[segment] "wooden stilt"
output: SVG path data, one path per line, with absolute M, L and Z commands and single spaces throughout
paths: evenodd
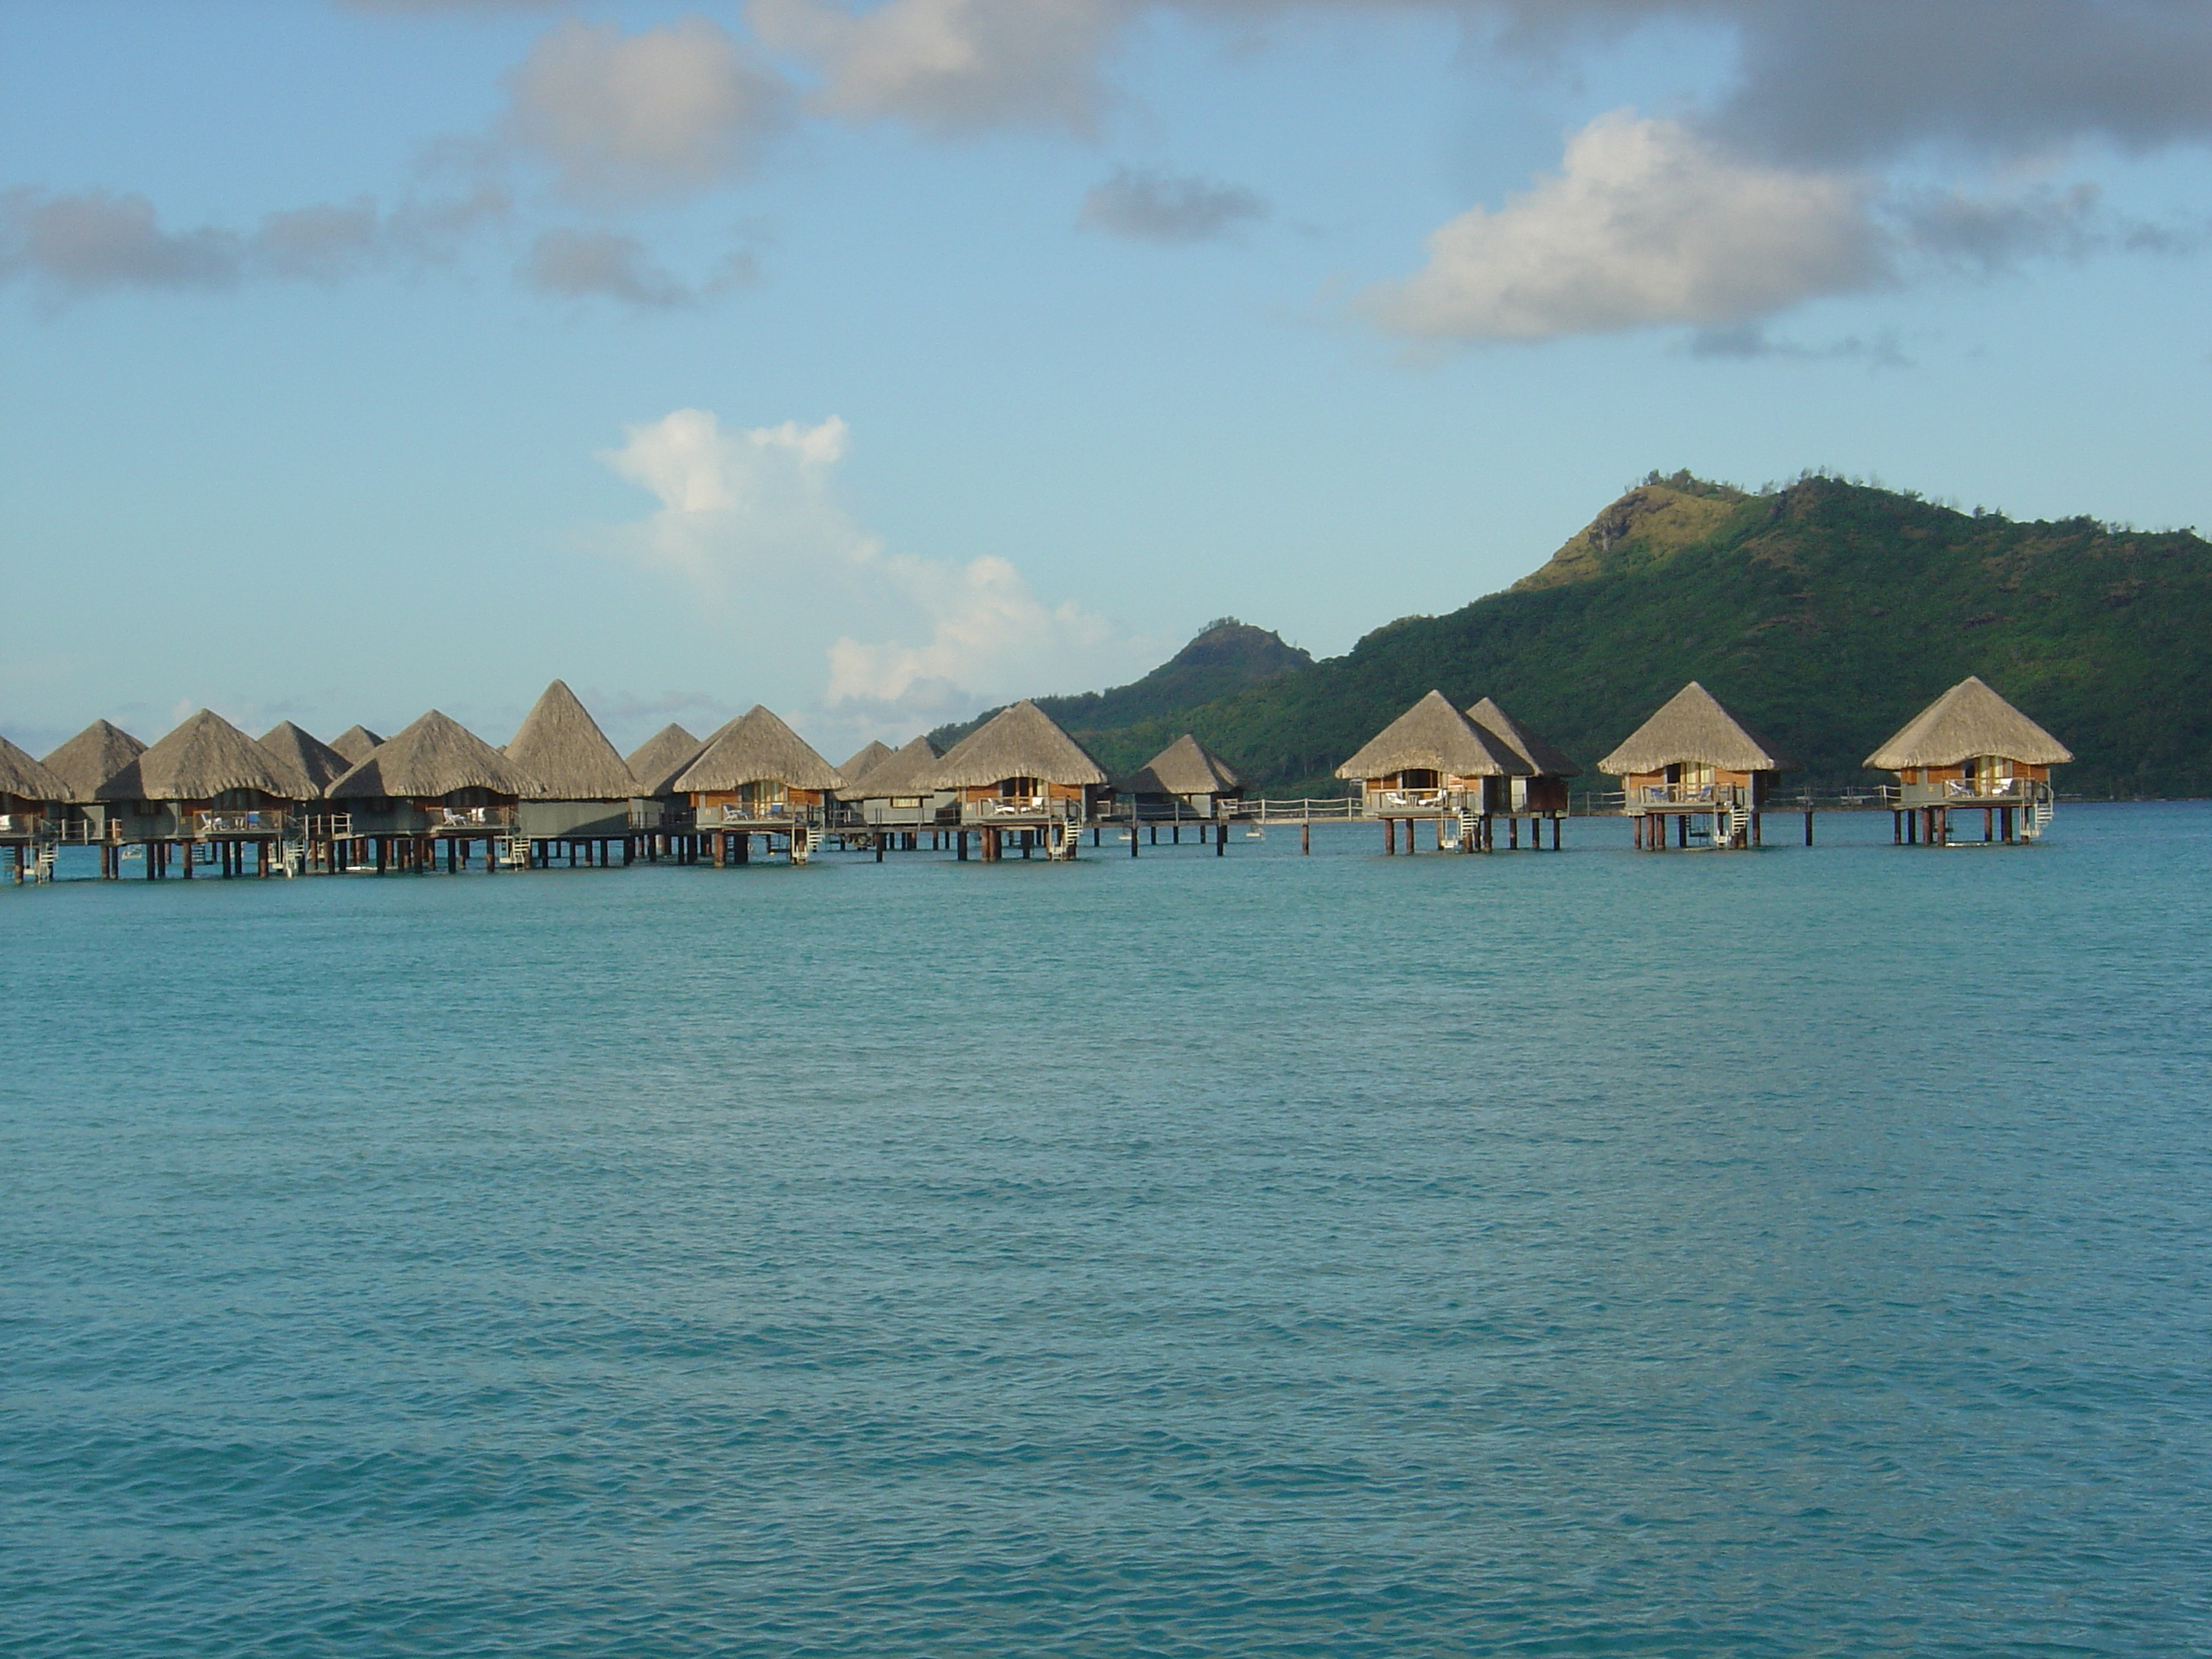
M 1396 851 L 1395 840 L 1395 820 L 1386 817 L 1382 820 L 1384 831 L 1385 847 L 1386 855 L 1395 855 Z
M 1551 843 L 1552 850 L 1561 850 L 1562 821 L 1557 817 L 1553 817 L 1551 821 Z
M 1226 824 L 1217 825 L 1215 831 L 1215 849 L 1217 857 L 1225 856 Z
M 1310 854 L 1310 819 L 1301 820 L 1301 854 L 1306 855 Z
M 1519 850 L 1518 816 L 1509 817 L 1509 850 Z

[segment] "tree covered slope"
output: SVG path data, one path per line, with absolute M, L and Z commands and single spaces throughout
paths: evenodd
M 1183 701 L 1204 679 L 1164 679 L 1170 667 L 1116 693 L 1045 703 L 1111 769 L 1127 769 L 1189 729 L 1271 794 L 1334 792 L 1334 766 L 1431 686 L 1463 706 L 1486 694 L 1558 742 L 1587 769 L 1685 682 L 1694 678 L 1793 752 L 1816 782 L 1864 779 L 1858 763 L 1924 703 L 1966 674 L 1978 674 L 2076 751 L 2061 787 L 2157 795 L 2212 793 L 2212 547 L 2191 532 L 2139 532 L 2081 520 L 2029 523 L 1959 511 L 1876 488 L 1817 477 L 1753 495 L 1677 475 L 1632 490 L 1528 579 L 1445 616 L 1403 618 L 1370 633 L 1346 655 L 1304 666 L 1287 662 L 1203 701 Z

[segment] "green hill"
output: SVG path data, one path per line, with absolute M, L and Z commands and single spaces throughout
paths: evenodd
M 1201 702 L 1176 706 L 1168 667 L 1119 692 L 1045 704 L 1112 769 L 1133 767 L 1185 729 L 1194 732 L 1271 794 L 1337 793 L 1334 766 L 1431 686 L 1463 706 L 1486 694 L 1559 743 L 1586 770 L 1686 681 L 1694 678 L 1795 753 L 1816 784 L 1866 780 L 1858 762 L 1927 702 L 1968 673 L 1978 674 L 2076 751 L 2062 788 L 2163 797 L 2212 793 L 2212 546 L 2191 532 L 2142 532 L 2082 519 L 2027 524 L 1820 476 L 1760 494 L 1655 473 L 1521 583 L 1444 616 L 1406 617 L 1373 631 L 1345 656 L 1279 670 Z
M 1039 707 L 1071 732 L 1094 732 L 1112 750 L 1112 733 L 1155 720 L 1170 720 L 1236 692 L 1314 665 L 1311 654 L 1285 643 L 1278 635 L 1227 617 L 1210 623 L 1170 660 L 1136 682 L 1105 691 L 1036 698 Z M 1000 711 L 994 708 L 968 721 L 947 725 L 928 734 L 940 749 L 947 749 Z M 1155 750 L 1126 762 L 1109 761 L 1117 771 L 1141 765 Z

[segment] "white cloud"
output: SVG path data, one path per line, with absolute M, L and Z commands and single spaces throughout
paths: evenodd
M 599 456 L 618 475 L 655 495 L 661 505 L 648 519 L 616 532 L 611 546 L 621 556 L 678 577 L 744 633 L 732 652 L 787 652 L 796 640 L 813 640 L 828 670 L 824 699 L 830 711 L 885 721 L 957 716 L 993 698 L 1050 690 L 1127 662 L 1128 646 L 1103 619 L 1071 604 L 1047 605 L 1009 562 L 988 556 L 958 564 L 890 551 L 846 512 L 835 483 L 850 436 L 842 419 L 725 432 L 712 411 L 680 409 L 656 422 L 628 428 L 624 446 Z M 857 638 L 863 620 L 876 641 Z
M 1005 125 L 1090 129 L 1100 101 L 1097 61 L 1127 12 L 1114 0 L 891 0 L 858 14 L 829 0 L 752 0 L 747 19 L 770 48 L 813 61 L 823 79 L 817 101 L 824 112 L 853 119 L 892 118 L 936 132 L 957 134 Z
M 572 298 L 604 297 L 647 308 L 669 309 L 685 307 L 755 278 L 753 262 L 742 252 L 731 255 L 704 283 L 690 284 L 654 262 L 641 241 L 619 233 L 561 228 L 547 231 L 536 240 L 520 272 L 526 283 L 541 291 Z
M 1194 243 L 1221 235 L 1243 223 L 1265 216 L 1267 204 L 1250 189 L 1155 170 L 1123 167 L 1086 193 L 1079 222 L 1084 226 L 1129 238 L 1167 243 Z
M 392 261 L 419 265 L 453 258 L 468 236 L 504 216 L 510 206 L 503 192 L 483 187 L 459 198 L 408 201 L 387 215 L 368 198 L 271 212 L 249 234 L 216 225 L 175 230 L 163 227 L 155 205 L 143 196 L 95 190 L 60 195 L 21 186 L 0 191 L 0 279 L 26 276 L 56 295 L 76 296 L 115 289 L 216 289 L 261 276 L 331 283 Z
M 210 227 L 175 233 L 161 228 L 155 205 L 142 196 L 94 191 L 58 197 L 25 186 L 0 192 L 0 275 L 33 275 L 58 291 L 81 292 L 106 288 L 217 288 L 233 285 L 241 276 L 246 256 L 246 241 L 234 232 Z
M 1778 169 L 1735 160 L 1680 124 L 1619 111 L 1600 118 L 1569 140 L 1560 170 L 1495 211 L 1476 207 L 1431 236 L 1429 264 L 1408 281 L 1371 292 L 1367 307 L 1385 328 L 1420 339 L 1473 341 L 1528 340 L 1674 323 L 1718 327 L 1762 317 L 1808 298 L 1870 287 L 1886 277 L 1881 235 L 1870 216 L 1867 187 L 1853 176 Z
M 629 37 L 612 26 L 568 20 L 543 37 L 509 79 L 512 100 L 505 125 L 512 138 L 553 164 L 565 188 L 578 196 L 615 200 L 684 194 L 714 186 L 746 170 L 789 115 L 787 86 L 716 23 L 694 16 Z

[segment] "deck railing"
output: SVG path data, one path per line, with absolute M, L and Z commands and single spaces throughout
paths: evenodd
M 702 828 L 766 823 L 804 824 L 820 824 L 823 821 L 822 807 L 781 800 L 752 805 L 730 804 L 702 811 L 697 819 Z
M 1085 822 L 1087 817 L 1083 800 L 1029 796 L 990 798 L 961 803 L 961 822 L 969 823 L 988 824 L 1000 822 L 1045 820 Z
M 47 820 L 43 814 L 0 813 L 0 836 L 42 838 L 47 832 Z
M 1253 799 L 1236 802 L 1229 816 L 1236 819 L 1263 823 L 1286 820 L 1355 820 L 1359 815 L 1358 801 L 1350 797 L 1330 797 L 1277 799 Z
M 198 837 L 221 836 L 282 836 L 290 826 L 294 816 L 287 811 L 259 810 L 209 811 L 194 813 L 194 833 Z
M 1985 780 L 1962 778 L 1945 781 L 1945 793 L 1948 799 L 1974 803 L 2020 804 L 2049 798 L 2050 785 L 2043 781 L 2015 776 Z
M 500 805 L 472 807 L 439 806 L 426 811 L 429 830 L 434 834 L 482 830 L 489 831 L 510 828 L 515 821 L 515 809 Z

